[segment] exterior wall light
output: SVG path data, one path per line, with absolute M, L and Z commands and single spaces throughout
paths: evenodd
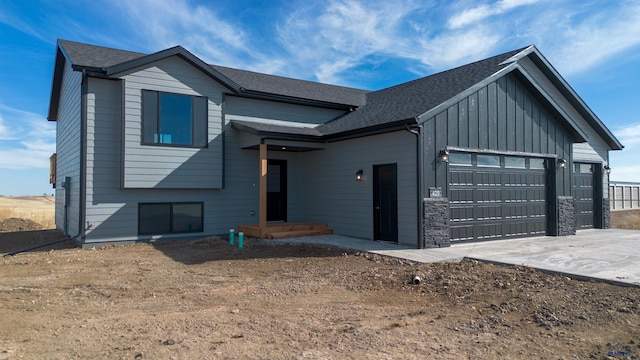
M 356 181 L 363 181 L 364 177 L 364 174 L 362 169 L 356 172 Z
M 611 173 L 611 169 L 607 164 L 606 166 L 605 164 L 604 169 L 606 173 L 606 174 L 610 174 Z
M 439 160 L 446 163 L 449 162 L 449 152 L 445 149 L 442 150 L 441 149 L 438 155 L 438 160 Z
M 557 160 L 557 166 L 560 168 L 565 168 L 567 164 L 567 161 L 564 159 L 562 158 Z

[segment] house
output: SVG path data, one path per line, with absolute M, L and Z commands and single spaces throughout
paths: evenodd
M 148 55 L 63 40 L 58 40 L 48 120 L 57 122 L 55 169 L 57 227 L 85 247 L 112 242 L 151 241 L 222 234 L 237 226 L 251 235 L 269 237 L 331 232 L 352 237 L 389 241 L 422 248 L 448 246 L 453 242 L 571 234 L 582 228 L 609 227 L 608 174 L 608 151 L 622 149 L 622 145 L 536 48 L 529 46 L 385 89 L 371 91 L 311 82 L 207 64 L 180 45 Z

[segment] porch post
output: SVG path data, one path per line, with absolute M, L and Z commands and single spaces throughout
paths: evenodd
M 266 232 L 267 222 L 267 146 L 264 142 L 259 145 L 260 161 L 260 166 L 259 201 L 259 224 L 261 237 L 263 237 Z

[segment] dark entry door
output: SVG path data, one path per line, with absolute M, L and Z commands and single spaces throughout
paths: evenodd
M 594 208 L 594 195 L 595 191 L 594 184 L 594 167 L 592 164 L 584 163 L 574 163 L 574 170 L 573 179 L 574 187 L 574 191 L 576 202 L 576 213 L 577 229 L 593 228 L 594 226 L 595 213 Z
M 287 221 L 287 164 L 286 160 L 278 160 L 268 159 L 267 178 L 267 221 Z
M 398 242 L 398 219 L 397 196 L 397 164 L 393 164 L 374 165 L 373 169 L 374 209 L 374 240 L 380 240 Z

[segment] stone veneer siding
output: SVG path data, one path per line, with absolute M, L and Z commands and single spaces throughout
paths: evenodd
M 448 247 L 450 246 L 449 219 L 449 202 L 447 198 L 426 198 L 424 201 L 424 220 L 423 224 L 424 240 L 423 248 L 433 248 Z
M 560 196 L 558 199 L 558 236 L 575 235 L 576 233 L 577 223 L 575 205 L 575 200 L 573 197 Z
M 608 229 L 611 228 L 610 205 L 611 206 L 609 199 L 604 199 L 603 204 L 603 224 L 602 224 L 604 229 Z

